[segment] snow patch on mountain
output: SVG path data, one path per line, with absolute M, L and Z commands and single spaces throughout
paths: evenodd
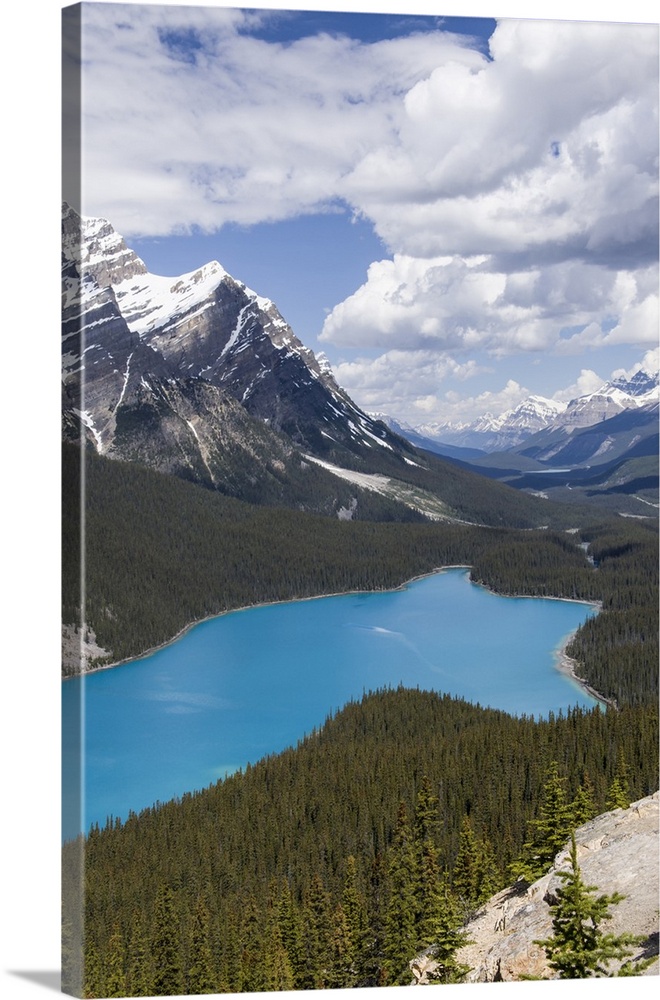
M 594 425 L 629 409 L 635 409 L 656 404 L 660 398 L 660 374 L 640 370 L 629 379 L 621 376 L 604 384 L 595 391 L 573 399 L 566 403 L 534 394 L 513 408 L 498 415 L 487 412 L 472 422 L 446 421 L 429 422 L 411 429 L 417 433 L 434 441 L 464 447 L 474 447 L 489 451 L 507 450 L 523 443 L 529 436 L 543 430 L 562 429 L 569 434 L 576 429 Z

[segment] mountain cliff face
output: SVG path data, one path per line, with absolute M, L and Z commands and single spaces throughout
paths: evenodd
M 87 429 L 87 436 L 102 453 L 116 453 L 116 422 L 119 409 L 134 402 L 140 385 L 142 398 L 153 390 L 152 378 L 179 385 L 199 378 L 242 406 L 247 413 L 299 446 L 322 456 L 337 457 L 347 451 L 361 457 L 379 449 L 404 452 L 408 446 L 358 408 L 336 382 L 329 368 L 301 343 L 271 301 L 256 294 L 213 261 L 194 271 L 176 278 L 153 275 L 106 220 L 82 218 L 66 205 L 63 217 L 63 282 L 65 406 L 70 426 L 76 416 Z M 157 408 L 167 408 L 162 391 L 158 390 Z
M 216 260 L 179 277 L 154 276 L 105 219 L 83 218 L 65 204 L 62 225 L 62 407 L 64 440 L 82 443 L 108 458 L 137 462 L 253 503 L 286 506 L 340 517 L 385 520 L 455 519 L 529 527 L 547 523 L 549 514 L 529 497 L 523 503 L 513 492 L 419 452 L 410 442 L 361 410 L 335 380 L 328 364 L 300 342 L 273 303 L 230 275 Z
M 328 365 L 300 342 L 273 303 L 244 286 L 214 261 L 176 278 L 153 275 L 105 219 L 83 218 L 65 204 L 62 223 L 62 391 L 63 435 L 66 440 L 83 441 L 104 456 L 138 462 L 253 502 L 282 504 L 329 513 L 375 506 L 362 487 L 349 484 L 308 459 L 308 455 L 371 472 L 381 455 L 403 471 L 412 462 L 413 446 L 361 411 L 337 384 Z M 411 506 L 389 497 L 378 500 L 378 511 L 387 518 L 421 517 Z
M 602 929 L 616 935 L 627 932 L 644 937 L 645 941 L 632 956 L 633 961 L 658 955 L 658 901 L 659 801 L 657 792 L 632 804 L 627 810 L 617 809 L 599 816 L 575 831 L 579 863 L 584 883 L 597 887 L 598 894 L 620 893 L 626 898 L 610 908 L 611 918 Z M 557 856 L 550 872 L 528 887 L 514 885 L 492 897 L 464 928 L 472 941 L 457 952 L 458 960 L 471 968 L 467 982 L 515 981 L 525 977 L 552 978 L 543 949 L 533 941 L 548 938 L 552 933 L 552 916 L 548 906 L 554 901 L 557 888 L 563 884 L 557 872 L 568 869 L 568 846 Z M 415 982 L 426 982 L 434 964 L 424 956 L 420 956 L 410 963 Z M 659 974 L 657 960 L 643 972 L 649 975 Z M 614 961 L 610 966 L 613 972 L 622 964 Z

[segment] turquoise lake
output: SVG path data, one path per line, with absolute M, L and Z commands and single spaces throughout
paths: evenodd
M 82 706 L 84 713 L 84 829 L 111 816 L 126 818 L 128 813 L 206 786 L 243 766 L 292 745 L 352 698 L 360 698 L 365 691 L 401 684 L 458 695 L 472 702 L 520 715 L 544 716 L 574 706 L 593 706 L 597 702 L 557 669 L 557 651 L 568 635 L 596 611 L 590 604 L 556 600 L 500 597 L 470 582 L 467 569 L 450 569 L 410 583 L 398 591 L 352 594 L 257 607 L 225 615 L 196 625 L 178 640 L 144 658 L 63 683 L 64 761 L 70 784 L 64 788 L 65 839 L 79 832 L 67 807 L 74 768 L 68 766 L 81 750 L 70 737 L 71 721 Z

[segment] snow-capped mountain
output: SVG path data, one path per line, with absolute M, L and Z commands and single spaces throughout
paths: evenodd
M 538 395 L 532 395 L 513 408 L 499 415 L 487 413 L 471 423 L 453 424 L 449 422 L 430 423 L 416 428 L 417 432 L 432 440 L 441 441 L 463 448 L 476 448 L 486 451 L 506 450 L 521 443 L 530 435 L 553 425 L 564 411 L 565 405 Z
M 63 219 L 63 373 L 68 425 L 77 418 L 87 427 L 87 436 L 104 454 L 116 446 L 119 411 L 154 389 L 153 379 L 182 380 L 198 379 L 241 405 L 251 415 L 300 446 L 323 456 L 346 450 L 359 455 L 383 449 L 399 450 L 401 445 L 386 427 L 365 415 L 336 383 L 326 359 L 319 360 L 300 342 L 273 303 L 234 278 L 216 261 L 176 278 L 153 275 L 106 220 L 82 217 L 65 205 Z
M 573 399 L 567 404 L 536 395 L 530 396 L 515 407 L 499 415 L 488 413 L 469 423 L 435 422 L 414 428 L 416 433 L 432 440 L 464 448 L 477 448 L 488 452 L 503 451 L 518 447 L 531 436 L 547 430 L 563 429 L 569 433 L 578 428 L 584 428 L 597 424 L 629 409 L 637 409 L 657 404 L 660 394 L 658 373 L 645 372 L 640 370 L 629 379 L 619 377 L 604 384 L 596 391 Z
M 105 457 L 138 462 L 249 501 L 333 514 L 354 503 L 359 492 L 361 510 L 375 510 L 375 501 L 327 470 L 335 464 L 369 473 L 383 471 L 378 463 L 385 456 L 390 474 L 413 468 L 414 447 L 365 414 L 337 384 L 326 357 L 316 355 L 299 341 L 272 301 L 255 293 L 214 261 L 179 277 L 154 276 L 105 219 L 83 218 L 65 204 L 62 223 L 62 402 L 64 439 L 75 442 L 83 441 Z M 390 516 L 408 518 L 413 504 L 403 504 L 396 498 L 377 501 Z
M 612 417 L 626 410 L 648 406 L 658 402 L 660 397 L 658 372 L 652 373 L 640 370 L 629 379 L 622 376 L 608 382 L 592 393 L 584 395 L 570 401 L 559 423 L 566 427 L 587 427 Z

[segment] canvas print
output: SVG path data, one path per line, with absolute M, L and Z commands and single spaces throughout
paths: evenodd
M 397 14 L 86 2 L 63 9 L 62 402 L 63 991 L 80 998 L 166 996 L 658 975 L 658 25 L 512 19 Z

